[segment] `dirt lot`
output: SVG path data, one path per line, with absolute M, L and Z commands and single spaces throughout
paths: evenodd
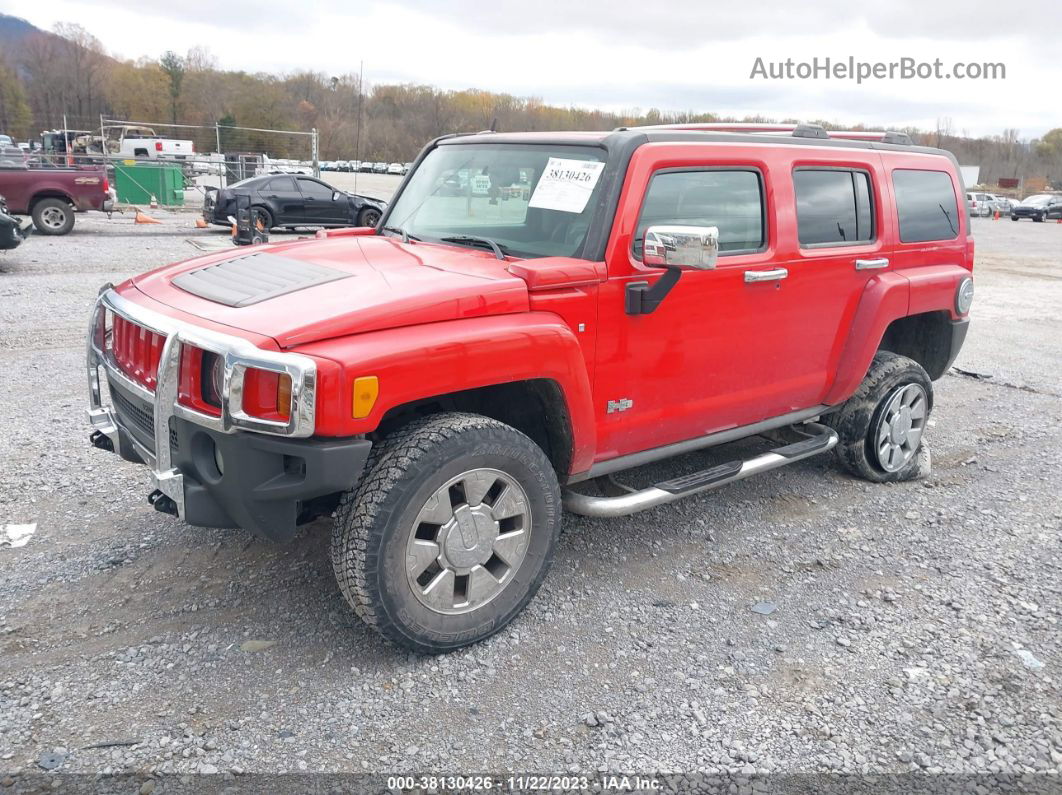
M 974 220 L 979 255 L 972 331 L 956 371 L 939 381 L 932 429 L 933 474 L 924 482 L 879 487 L 846 477 L 825 456 L 625 520 L 597 521 L 567 515 L 555 566 L 538 598 L 510 628 L 482 645 L 444 657 L 416 657 L 390 648 L 356 620 L 336 590 L 327 556 L 328 522 L 310 524 L 290 546 L 271 546 L 242 532 L 193 529 L 149 508 L 146 473 L 88 445 L 82 344 L 89 307 L 100 284 L 225 243 L 224 232 L 191 229 L 191 215 L 161 215 L 161 226 L 134 226 L 130 217 L 83 217 L 67 239 L 35 238 L 0 261 L 0 357 L 8 393 L 0 437 L 0 525 L 37 523 L 26 546 L 0 549 L 0 775 L 41 770 L 138 773 L 292 771 L 655 771 L 1041 772 L 1062 770 L 1062 498 L 1062 225 Z M 638 472 L 645 481 L 704 465 L 705 453 Z M 762 601 L 778 606 L 766 617 L 749 609 Z

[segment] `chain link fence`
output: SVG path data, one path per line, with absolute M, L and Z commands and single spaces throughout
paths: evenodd
M 146 197 L 154 197 L 162 204 L 200 204 L 204 192 L 251 177 L 268 173 L 298 173 L 320 176 L 317 130 L 299 131 L 242 127 L 220 123 L 209 125 L 192 125 L 101 117 L 93 119 L 64 118 L 63 127 L 44 131 L 25 155 L 25 165 L 33 167 L 105 166 L 118 190 L 118 202 L 143 203 Z M 134 201 L 122 196 L 124 186 L 126 195 L 140 200 Z

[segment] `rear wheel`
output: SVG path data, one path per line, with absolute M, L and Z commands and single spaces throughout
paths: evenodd
M 841 437 L 836 452 L 838 460 L 851 473 L 873 482 L 894 482 L 914 479 L 928 474 L 930 467 L 929 450 L 923 439 L 932 407 L 933 393 L 931 380 L 921 365 L 911 359 L 886 351 L 879 351 L 862 383 L 855 393 L 829 421 Z
M 56 198 L 47 198 L 39 201 L 34 205 L 31 214 L 34 225 L 38 232 L 44 235 L 65 235 L 71 231 L 75 221 L 73 208 L 64 200 Z
M 269 210 L 264 207 L 254 207 L 252 210 L 252 221 L 256 227 L 267 233 L 274 225 L 274 220 Z
M 390 640 L 420 653 L 443 653 L 483 639 L 505 627 L 534 595 L 548 571 L 560 526 L 560 497 L 557 479 L 547 456 L 529 437 L 502 423 L 479 415 L 448 413 L 417 420 L 393 433 L 376 449 L 359 486 L 344 496 L 334 518 L 331 559 L 342 592 L 360 618 Z

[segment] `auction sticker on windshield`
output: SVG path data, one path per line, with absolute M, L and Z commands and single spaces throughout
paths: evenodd
M 551 156 L 529 202 L 528 207 L 575 213 L 582 213 L 604 169 L 604 162 L 556 158 Z

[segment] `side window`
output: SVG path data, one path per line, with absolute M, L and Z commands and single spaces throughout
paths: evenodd
M 322 183 L 309 179 L 299 179 L 298 183 L 303 195 L 309 197 L 320 200 L 331 200 L 333 194 L 333 190 Z
M 869 173 L 857 170 L 801 168 L 793 173 L 798 225 L 798 235 L 800 246 L 835 245 L 849 245 L 868 242 L 874 239 Z
M 269 181 L 261 190 L 276 193 L 292 193 L 297 191 L 293 178 L 289 177 L 276 177 Z
M 719 250 L 721 254 L 754 251 L 765 246 L 766 236 L 762 178 L 758 171 L 741 169 L 666 171 L 654 174 L 648 186 L 637 225 L 633 245 L 634 255 L 640 259 L 646 230 L 651 226 L 663 225 L 714 226 L 719 229 Z
M 898 169 L 893 172 L 893 183 L 898 215 L 900 241 L 907 243 L 954 239 L 958 236 L 959 212 L 951 178 L 948 173 L 940 171 Z

